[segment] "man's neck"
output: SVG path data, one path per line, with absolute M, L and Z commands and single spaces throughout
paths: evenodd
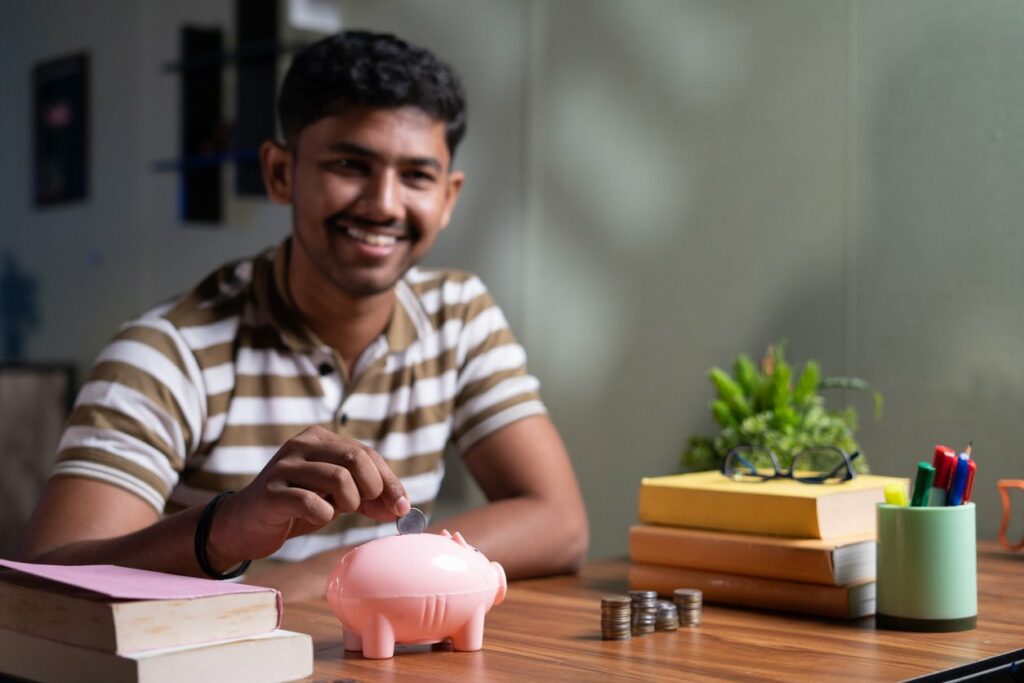
M 339 354 L 344 365 L 345 376 L 351 378 L 354 364 L 360 355 L 376 337 L 385 331 L 395 305 L 394 288 L 377 295 L 362 297 L 352 297 L 323 279 L 311 264 L 296 266 L 294 255 L 289 264 L 288 283 L 290 297 L 306 323 L 315 335 Z

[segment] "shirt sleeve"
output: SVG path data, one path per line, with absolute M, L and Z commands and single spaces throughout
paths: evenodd
M 197 449 L 205 407 L 201 376 L 194 358 L 176 329 L 162 317 L 145 317 L 127 323 L 99 355 L 77 398 L 58 447 L 57 461 L 50 476 L 78 476 L 104 481 L 135 493 L 162 514 L 171 491 L 178 481 L 187 456 Z
M 539 395 L 539 381 L 527 372 L 526 354 L 511 330 L 504 315 L 480 280 L 474 277 L 465 283 L 463 291 L 467 302 L 462 311 L 462 327 L 457 349 L 458 375 L 453 423 L 453 436 L 458 450 L 463 454 L 481 439 L 518 420 L 529 416 L 547 413 Z

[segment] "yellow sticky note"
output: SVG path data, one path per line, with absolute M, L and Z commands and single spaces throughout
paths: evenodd
M 905 484 L 898 483 L 889 483 L 884 486 L 884 492 L 885 500 L 887 504 L 902 506 L 908 505 L 908 501 Z

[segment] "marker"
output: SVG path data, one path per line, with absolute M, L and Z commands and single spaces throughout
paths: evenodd
M 928 505 L 933 481 L 935 473 L 935 467 L 921 460 L 918 464 L 912 496 L 911 506 L 916 507 L 924 507 Z
M 976 470 L 976 461 L 972 459 L 969 463 L 968 470 L 963 499 L 962 503 L 968 503 L 971 499 L 971 495 L 973 487 L 973 482 Z
M 949 506 L 955 506 L 959 505 L 963 502 L 969 470 L 972 463 L 967 453 L 962 453 L 958 459 L 956 469 L 948 492 L 946 504 Z
M 947 492 L 956 464 L 956 456 L 954 450 L 944 445 L 936 445 L 934 450 L 933 465 L 935 471 L 932 486 L 929 497 L 929 506 L 942 506 L 946 505 Z
M 886 484 L 883 489 L 886 503 L 891 505 L 902 506 L 906 506 L 907 502 L 906 489 L 904 483 L 894 482 Z

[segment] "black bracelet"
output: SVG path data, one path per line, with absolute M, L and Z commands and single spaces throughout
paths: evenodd
M 223 491 L 215 496 L 206 506 L 201 515 L 196 528 L 194 539 L 194 547 L 196 559 L 199 566 L 206 575 L 217 580 L 231 579 L 242 575 L 252 562 L 247 560 L 234 570 L 220 575 L 210 566 L 206 546 L 216 510 L 222 499 L 234 492 L 232 491 Z

